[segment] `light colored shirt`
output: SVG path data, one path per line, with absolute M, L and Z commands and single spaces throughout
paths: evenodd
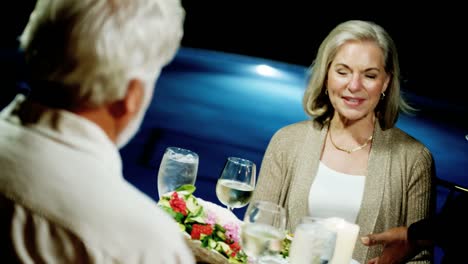
M 350 175 L 336 171 L 328 167 L 322 162 L 320 162 L 317 173 L 309 193 L 309 211 L 310 215 L 319 218 L 338 217 L 342 218 L 351 223 L 355 223 L 360 209 L 364 191 L 365 177 L 358 175 Z
M 23 263 L 175 263 L 194 263 L 194 258 L 174 220 L 157 206 L 154 201 L 124 180 L 122 173 L 121 162 L 118 150 L 99 127 L 90 121 L 67 111 L 50 109 L 37 105 L 21 103 L 22 97 L 17 97 L 14 102 L 0 113 L 0 209 L 1 232 L 6 231 L 9 235 L 2 235 L 0 245 L 4 245 Z

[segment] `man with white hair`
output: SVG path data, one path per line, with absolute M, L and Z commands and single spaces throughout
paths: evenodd
M 174 220 L 156 206 L 155 202 L 124 180 L 118 147 L 125 145 L 137 131 L 151 100 L 155 83 L 162 67 L 170 62 L 179 46 L 183 33 L 184 10 L 178 0 L 38 0 L 20 40 L 30 75 L 31 94 L 26 98 L 20 94 L 0 114 L 0 234 L 0 259 L 28 263 L 194 263 L 194 258 Z

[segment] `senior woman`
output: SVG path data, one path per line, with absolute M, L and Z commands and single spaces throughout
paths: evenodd
M 340 217 L 359 225 L 361 235 L 379 232 L 398 226 L 406 226 L 430 215 L 434 208 L 433 190 L 434 164 L 430 151 L 420 142 L 395 126 L 400 111 L 406 112 L 412 110 L 400 95 L 399 66 L 396 47 L 391 37 L 382 27 L 372 22 L 353 20 L 338 24 L 322 42 L 312 67 L 312 74 L 303 98 L 304 109 L 311 119 L 289 125 L 278 130 L 271 139 L 262 162 L 258 183 L 252 200 L 270 200 L 286 207 L 289 228 L 293 231 L 302 216 L 329 217 Z M 356 242 L 353 259 L 363 263 L 379 255 L 381 248 L 368 248 Z M 431 251 L 424 251 L 413 259 L 411 263 L 431 263 Z

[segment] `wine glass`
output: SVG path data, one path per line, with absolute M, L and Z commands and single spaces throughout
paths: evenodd
M 235 208 L 240 208 L 245 206 L 249 203 L 255 188 L 256 176 L 256 165 L 251 161 L 245 159 L 234 157 L 228 157 L 227 161 L 221 174 L 217 182 L 216 189 L 216 194 L 221 203 L 225 205 L 231 211 Z
M 250 205 L 245 214 L 244 221 L 241 232 L 241 244 L 243 249 L 249 258 L 255 263 L 260 263 L 262 258 L 272 256 L 279 254 L 282 248 L 282 242 L 285 237 L 286 219 L 286 211 L 282 206 L 268 201 L 255 201 Z
M 198 154 L 190 150 L 177 147 L 168 147 L 166 149 L 159 167 L 158 176 L 158 193 L 160 197 L 166 193 L 176 190 L 179 187 L 185 184 L 190 184 L 194 185 L 196 179 L 198 168 L 199 159 Z

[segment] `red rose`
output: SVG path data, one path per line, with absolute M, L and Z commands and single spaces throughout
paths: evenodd
M 179 197 L 177 192 L 173 192 L 172 196 L 169 202 L 171 207 L 175 212 L 179 212 L 183 215 L 186 216 L 187 214 L 187 209 L 185 201 L 181 198 Z
M 213 230 L 212 226 L 211 225 L 197 224 L 193 224 L 191 234 L 191 238 L 199 241 L 201 234 L 210 235 L 212 234 Z
M 233 251 L 231 255 L 231 257 L 235 257 L 235 256 L 241 249 L 241 247 L 239 243 L 237 242 L 235 242 L 229 245 L 232 251 Z

